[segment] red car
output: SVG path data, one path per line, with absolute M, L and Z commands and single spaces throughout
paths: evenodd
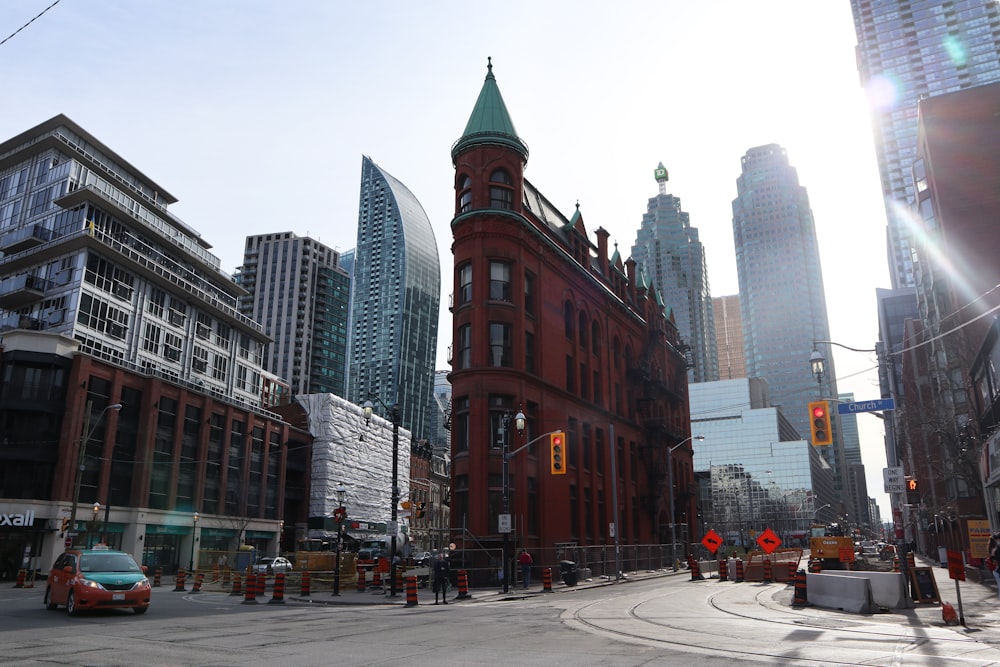
M 130 554 L 101 547 L 85 550 L 68 550 L 58 557 L 49 574 L 43 603 L 52 611 L 60 605 L 65 605 L 69 614 L 74 615 L 82 611 L 103 608 L 132 608 L 136 614 L 144 614 L 150 605 L 151 587 L 143 569 L 139 567 Z

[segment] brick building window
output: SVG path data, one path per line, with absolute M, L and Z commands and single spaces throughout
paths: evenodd
M 513 191 L 511 177 L 505 170 L 499 169 L 493 172 L 490 177 L 490 207 L 500 209 L 509 209 L 513 208 Z

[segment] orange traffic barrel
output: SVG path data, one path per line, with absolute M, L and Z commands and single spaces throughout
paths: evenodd
M 309 597 L 311 593 L 311 572 L 307 570 L 302 572 L 301 581 L 301 586 L 300 595 L 303 597 Z
M 467 571 L 463 569 L 458 571 L 458 594 L 456 599 L 466 599 L 471 597 L 468 588 L 468 580 Z
M 406 607 L 413 607 L 418 605 L 417 578 L 418 577 L 412 576 L 406 578 Z M 446 600 L 444 604 L 448 604 Z
M 275 576 L 272 592 L 272 596 L 268 604 L 284 604 L 284 591 L 286 574 L 283 572 L 278 572 Z
M 257 604 L 256 598 L 257 584 L 257 575 L 253 574 L 249 574 L 247 577 L 247 582 L 243 604 Z

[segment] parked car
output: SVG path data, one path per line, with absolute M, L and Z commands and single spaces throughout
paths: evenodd
M 43 602 L 48 610 L 53 610 L 63 604 L 71 616 L 83 611 L 100 608 L 132 608 L 136 614 L 144 614 L 149 609 L 151 588 L 143 568 L 138 565 L 130 554 L 98 546 L 91 549 L 81 550 L 67 550 L 56 559 L 49 574 Z
M 258 559 L 254 566 L 254 572 L 257 573 L 271 574 L 281 572 L 288 573 L 294 569 L 292 563 L 286 558 L 280 557 L 266 557 Z

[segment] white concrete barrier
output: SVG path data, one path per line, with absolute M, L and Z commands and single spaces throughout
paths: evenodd
M 881 608 L 898 609 L 913 608 L 915 605 L 910 595 L 907 581 L 902 573 L 890 572 L 854 571 L 829 570 L 822 573 L 834 576 L 845 576 L 859 578 L 864 578 L 869 580 L 874 604 Z
M 868 579 L 841 576 L 825 573 L 807 573 L 807 596 L 809 603 L 815 606 L 834 609 L 856 613 L 874 613 L 875 607 L 872 597 L 871 584 Z

